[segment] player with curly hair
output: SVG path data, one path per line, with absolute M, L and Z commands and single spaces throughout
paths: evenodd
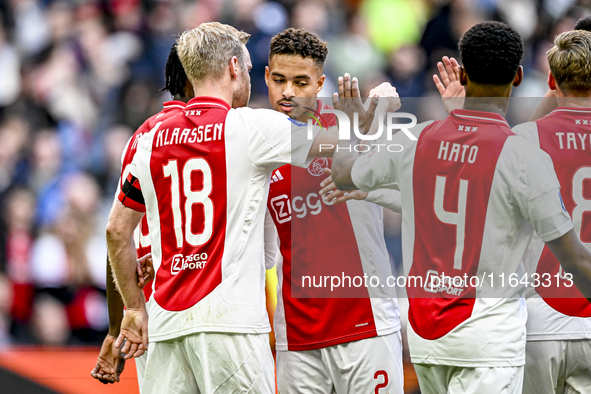
M 521 261 L 534 230 L 573 277 L 573 283 L 591 300 L 591 254 L 579 240 L 560 197 L 560 188 L 552 165 L 544 153 L 513 133 L 504 118 L 512 88 L 519 85 L 523 76 L 522 66 L 523 44 L 518 32 L 501 22 L 482 22 L 469 29 L 460 40 L 459 46 L 462 63 L 459 79 L 466 93 L 463 109 L 454 109 L 445 120 L 423 123 L 410 130 L 418 140 L 411 140 L 404 135 L 396 135 L 393 140 L 405 148 L 397 154 L 374 151 L 361 156 L 338 149 L 333 158 L 333 176 L 338 187 L 344 190 L 356 188 L 368 191 L 383 187 L 401 190 L 402 199 L 404 265 L 410 276 L 425 278 L 424 286 L 406 287 L 409 298 L 409 344 L 411 356 L 423 394 L 455 393 L 521 393 L 524 375 L 527 309 L 521 295 L 525 286 L 523 281 L 506 281 L 511 277 L 522 279 Z
M 328 297 L 315 292 L 304 298 L 293 295 L 300 282 L 298 273 L 315 274 L 328 273 L 331 267 L 339 268 L 337 274 L 351 277 L 382 272 L 384 277 L 391 275 L 389 259 L 383 235 L 383 206 L 400 212 L 400 195 L 397 191 L 384 190 L 369 192 L 355 191 L 342 196 L 327 179 L 325 188 L 319 193 L 320 183 L 330 171 L 331 158 L 318 158 L 306 168 L 284 165 L 273 172 L 269 191 L 267 220 L 265 228 L 266 238 L 271 234 L 278 234 L 282 259 L 277 262 L 278 283 L 277 291 L 278 302 L 274 320 L 277 355 L 277 380 L 279 391 L 284 394 L 309 393 L 357 393 L 376 392 L 403 393 L 403 370 L 398 301 L 390 295 L 372 298 L 367 289 L 340 288 Z M 290 28 L 274 36 L 270 45 L 269 63 L 265 73 L 270 103 L 274 109 L 302 122 L 312 121 L 326 127 L 336 125 L 335 116 L 322 111 L 332 108 L 317 98 L 325 79 L 323 68 L 328 52 L 327 44 L 316 35 L 303 29 Z M 267 245 L 267 256 L 273 258 L 272 247 Z

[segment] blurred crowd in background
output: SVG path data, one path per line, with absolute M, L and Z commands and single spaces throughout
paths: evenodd
M 365 90 L 383 81 L 391 81 L 402 97 L 438 97 L 431 78 L 442 55 L 457 56 L 457 40 L 469 27 L 482 20 L 501 20 L 513 26 L 526 42 L 525 81 L 515 94 L 536 97 L 544 95 L 548 68 L 545 55 L 556 33 L 571 29 L 580 17 L 588 16 L 590 1 L 576 0 L 274 0 L 0 0 L 0 345 L 28 343 L 53 344 L 97 344 L 105 337 L 108 321 L 104 291 L 106 251 L 104 229 L 119 177 L 121 152 L 132 133 L 145 119 L 161 110 L 162 102 L 171 98 L 159 90 L 163 85 L 163 70 L 170 47 L 181 32 L 208 21 L 226 22 L 253 35 L 248 45 L 253 62 L 251 107 L 269 107 L 264 77 L 271 37 L 287 27 L 301 27 L 314 32 L 329 43 L 329 53 L 325 71 L 328 78 L 321 96 L 330 96 L 335 89 L 335 78 L 346 71 L 357 77 Z M 399 217 L 387 214 L 386 232 L 394 261 L 399 261 Z

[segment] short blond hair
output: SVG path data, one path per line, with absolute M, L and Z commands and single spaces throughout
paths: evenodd
M 222 76 L 225 68 L 232 57 L 236 56 L 243 68 L 245 68 L 243 50 L 242 48 L 248 41 L 250 34 L 238 30 L 231 26 L 217 22 L 211 22 L 209 23 L 204 23 L 193 29 L 185 31 L 178 40 L 177 45 L 177 53 L 189 80 L 197 82 L 201 81 L 209 77 L 217 78 Z
M 583 30 L 575 30 L 562 33 L 555 38 L 554 43 L 554 47 L 547 52 L 547 56 L 551 72 L 560 90 L 566 93 L 572 91 L 586 92 L 591 90 L 591 33 Z

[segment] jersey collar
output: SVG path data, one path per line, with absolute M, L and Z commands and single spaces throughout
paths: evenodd
M 221 109 L 230 110 L 231 109 L 230 105 L 223 100 L 218 98 L 205 96 L 200 96 L 194 98 L 190 100 L 186 107 L 187 109 L 202 108 L 217 108 Z
M 504 117 L 497 113 L 481 111 L 470 110 L 462 109 L 455 109 L 449 114 L 455 117 L 459 118 L 465 121 L 469 120 L 477 122 L 496 123 L 502 123 L 508 126 L 508 124 Z
M 171 100 L 163 103 L 163 109 L 166 110 L 176 108 L 184 109 L 185 108 L 187 104 L 185 102 L 177 100 Z
M 570 112 L 582 114 L 591 114 L 591 108 L 567 107 L 559 107 L 552 111 L 553 112 Z

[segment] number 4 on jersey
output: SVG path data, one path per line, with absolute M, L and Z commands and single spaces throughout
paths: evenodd
M 182 174 L 183 189 L 185 200 L 184 208 L 185 214 L 184 236 L 182 222 L 180 194 L 180 181 L 177 160 L 170 160 L 163 168 L 164 177 L 171 177 L 171 187 L 172 207 L 174 227 L 177 248 L 182 248 L 185 241 L 192 246 L 197 246 L 205 244 L 211 238 L 213 229 L 213 205 L 212 201 L 209 197 L 212 190 L 212 173 L 211 168 L 205 159 L 201 158 L 192 158 L 187 161 L 183 167 Z M 204 212 L 204 220 L 203 231 L 198 234 L 192 233 L 192 208 L 194 204 L 202 204 Z M 203 175 L 203 188 L 198 191 L 191 190 L 191 179 L 193 171 L 201 171 Z
M 462 269 L 462 259 L 464 248 L 465 231 L 466 221 L 466 206 L 468 187 L 468 180 L 460 180 L 458 203 L 458 212 L 449 212 L 444 209 L 444 195 L 445 191 L 446 177 L 441 176 L 437 176 L 436 181 L 434 208 L 437 218 L 442 222 L 448 224 L 456 225 L 456 246 L 454 254 L 454 269 Z

